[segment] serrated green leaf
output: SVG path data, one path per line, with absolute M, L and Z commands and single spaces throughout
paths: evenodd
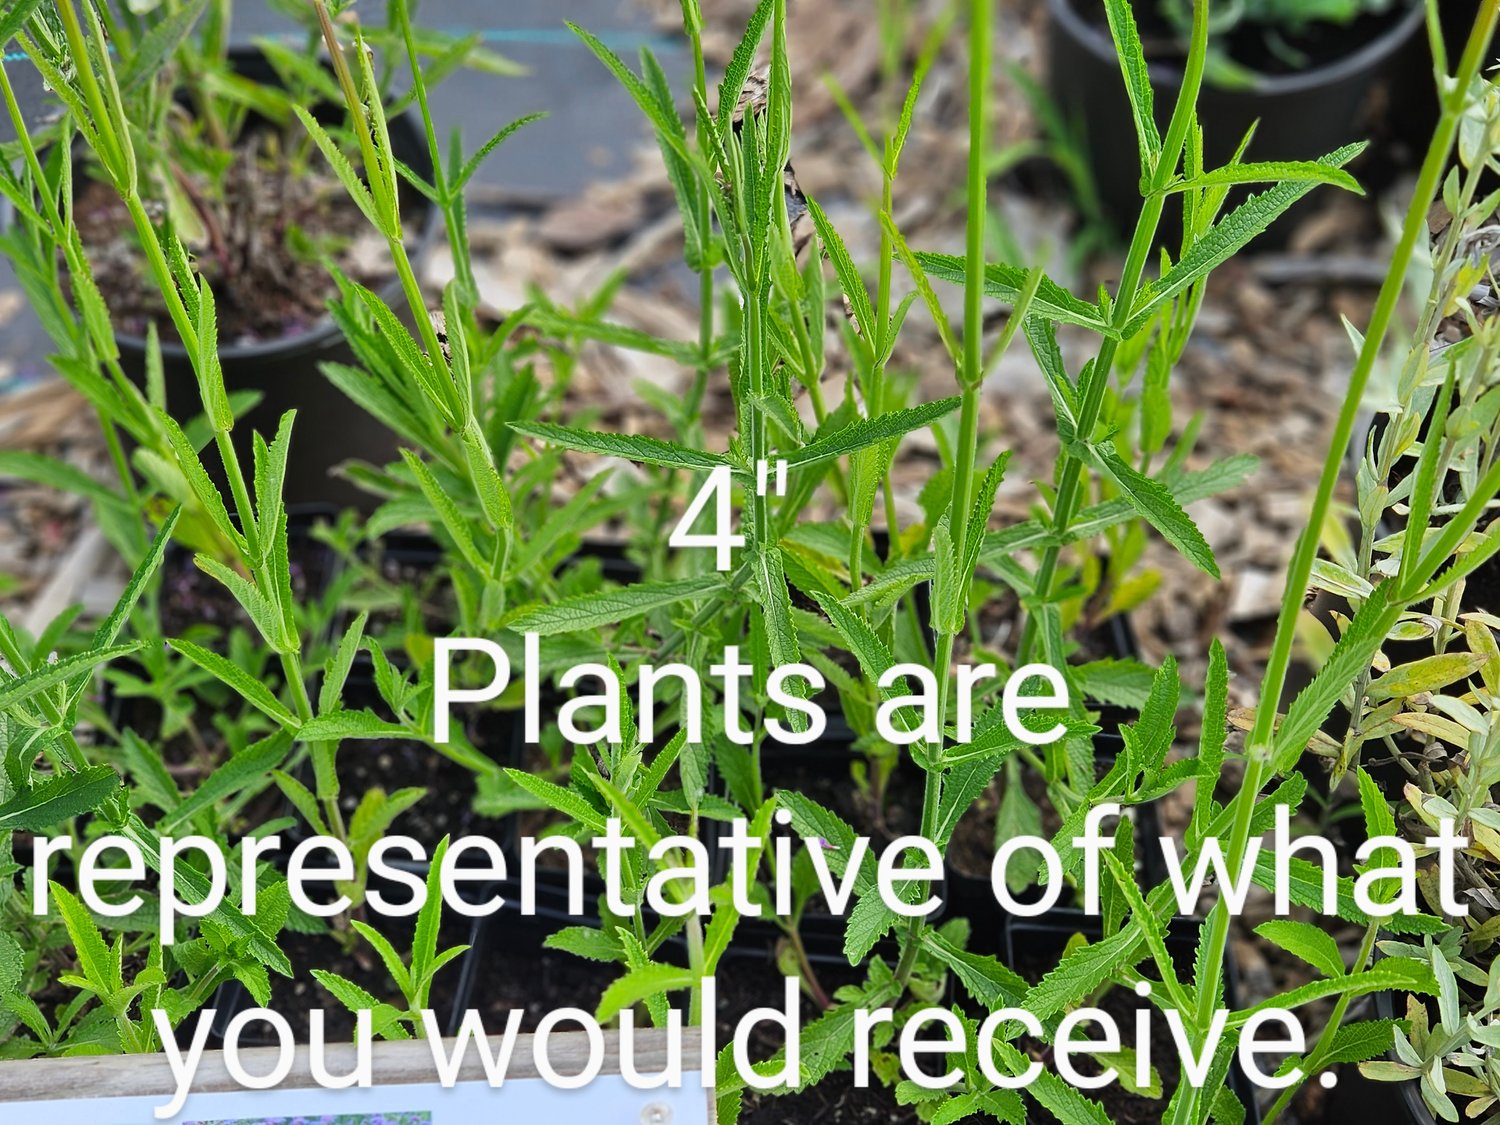
M 1026 980 L 996 958 L 966 951 L 955 945 L 936 931 L 929 930 L 924 936 L 924 943 L 929 950 L 952 969 L 971 996 L 985 1008 L 991 1011 L 1019 1005 L 1028 989 Z
M 1344 976 L 1345 969 L 1341 952 L 1335 939 L 1325 931 L 1309 923 L 1285 919 L 1274 919 L 1256 927 L 1255 933 L 1304 961 L 1328 977 Z
M 1387 957 L 1375 962 L 1366 970 L 1330 979 L 1316 980 L 1292 989 L 1247 1009 L 1234 1013 L 1229 1020 L 1229 1027 L 1239 1027 L 1258 1012 L 1272 1009 L 1289 1011 L 1308 1003 L 1336 996 L 1356 997 L 1386 991 L 1435 995 L 1437 990 L 1431 967 L 1412 958 Z
M 0 805 L 0 832 L 16 831 L 45 832 L 55 828 L 67 821 L 95 810 L 121 786 L 120 778 L 109 766 L 96 766 L 79 771 L 54 775 L 36 784 L 28 791 L 17 795 Z
M 524 610 L 506 624 L 516 633 L 533 633 L 543 636 L 583 631 L 630 619 L 652 611 L 726 589 L 724 580 L 716 575 L 706 575 L 695 578 L 655 583 L 645 583 L 562 600 L 552 605 Z
M 961 401 L 957 396 L 923 405 L 860 419 L 831 433 L 820 435 L 803 447 L 787 454 L 784 458 L 791 467 L 806 466 L 837 458 L 889 440 L 929 425 L 957 409 Z
M 1141 181 L 1145 182 L 1153 175 L 1162 152 L 1162 141 L 1154 115 L 1154 94 L 1145 53 L 1129 0 L 1105 0 L 1105 10 L 1116 54 L 1126 87 L 1139 147 Z
M 281 731 L 235 754 L 211 773 L 184 801 L 168 812 L 157 825 L 159 831 L 167 835 L 190 821 L 200 812 L 232 796 L 250 784 L 263 781 L 284 762 L 291 748 L 291 739 Z
M 643 435 L 608 434 L 538 422 L 512 422 L 511 428 L 521 434 L 557 447 L 621 458 L 639 463 L 694 470 L 709 470 L 731 463 L 721 455 L 692 449 Z
M 1030 307 L 1033 316 L 1058 322 L 1077 325 L 1106 336 L 1118 336 L 1118 332 L 1102 316 L 1098 306 L 1078 298 L 1044 275 L 1039 282 Z M 1010 303 L 1016 302 L 1032 282 L 1030 271 L 1003 264 L 990 264 L 985 267 L 985 295 Z M 929 276 L 957 284 L 964 284 L 966 277 L 964 258 L 958 256 L 919 251 L 915 257 Z
M 417 453 L 403 448 L 401 453 L 420 490 L 438 516 L 443 527 L 453 539 L 460 553 L 468 564 L 479 574 L 489 574 L 490 562 L 478 550 L 467 522 L 455 503 L 443 488 L 431 470 Z
M 477 172 L 485 160 L 502 144 L 523 127 L 548 117 L 546 113 L 539 112 L 526 115 L 504 126 L 474 152 L 457 175 L 448 186 L 450 191 L 456 194 L 460 193 Z
M 1317 186 L 1313 183 L 1289 183 L 1279 185 L 1251 197 L 1214 226 L 1205 236 L 1196 241 L 1182 260 L 1138 294 L 1122 336 L 1128 340 L 1147 325 L 1165 303 L 1197 282 L 1237 253 L 1267 229 L 1272 223 Z M 1364 150 L 1365 144 L 1344 146 L 1319 162 L 1336 169 L 1346 164 Z
M 673 966 L 652 963 L 632 969 L 609 986 L 604 993 L 595 1014 L 600 1023 L 612 1019 L 624 1009 L 647 999 L 694 986 L 699 978 L 690 970 Z
M 297 742 L 330 742 L 346 740 L 368 740 L 412 737 L 412 731 L 403 725 L 387 722 L 369 710 L 344 711 L 340 710 L 323 714 L 303 724 L 297 733 Z
M 605 815 L 577 793 L 546 780 L 516 769 L 506 769 L 506 773 L 515 783 L 550 807 L 565 814 L 581 825 L 597 833 L 603 833 L 606 827 Z
M 383 222 L 369 188 L 328 132 L 315 120 L 307 108 L 300 105 L 292 105 L 293 110 L 326 159 L 352 200 L 375 229 L 388 236 L 399 237 L 399 231 L 389 231 Z
M 1214 578 L 1220 578 L 1220 573 L 1211 548 L 1195 524 L 1173 497 L 1169 488 L 1160 482 L 1137 471 L 1117 454 L 1110 442 L 1093 447 L 1100 467 L 1117 485 L 1140 514 L 1189 561 Z
M 169 639 L 167 643 L 172 649 L 193 662 L 238 693 L 244 700 L 254 706 L 286 729 L 294 731 L 301 725 L 297 719 L 272 693 L 263 683 L 222 656 L 182 639 Z
M 85 981 L 103 1000 L 107 1000 L 124 986 L 119 963 L 105 941 L 91 914 L 73 895 L 55 881 L 50 886 L 52 899 L 66 928 Z
M 843 240 L 815 199 L 808 197 L 807 206 L 820 240 L 832 263 L 844 294 L 848 297 L 860 337 L 868 342 L 880 339 L 884 326 L 877 323 L 868 287 L 851 257 Z
M 143 647 L 143 643 L 135 642 L 83 653 L 44 664 L 22 675 L 0 679 L 0 711 L 15 707 L 30 700 L 39 694 L 82 673 L 86 673 L 99 666 L 138 652 Z
M 13 994 L 18 992 L 24 970 L 24 953 L 19 943 L 8 933 L 0 932 L 0 995 Z
M 588 960 L 607 963 L 619 962 L 622 957 L 622 949 L 613 936 L 593 926 L 579 925 L 564 928 L 549 935 L 543 943 L 546 948 L 560 950 Z

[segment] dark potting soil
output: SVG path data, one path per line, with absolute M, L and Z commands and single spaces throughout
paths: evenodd
M 856 784 L 849 768 L 852 758 L 845 755 L 829 755 L 824 761 L 817 760 L 816 746 L 807 754 L 795 758 L 782 751 L 766 756 L 761 766 L 767 788 L 798 792 L 834 813 L 855 829 L 856 834 L 870 837 L 872 851 L 901 836 L 917 834 L 921 823 L 922 779 L 919 771 L 898 768 L 880 794 L 870 787 Z
M 1171 1033 L 1160 1013 L 1152 1012 L 1150 1041 L 1151 1062 L 1162 1083 L 1163 1099 L 1153 1100 L 1132 1093 L 1117 1081 L 1099 1090 L 1079 1092 L 1100 1105 L 1113 1125 L 1159 1125 L 1168 1100 L 1181 1079 L 1181 1059 Z M 1108 1014 L 1119 1028 L 1124 1047 L 1135 1047 L 1134 1034 L 1136 1012 L 1151 1008 L 1149 1001 L 1136 996 L 1132 990 L 1122 987 L 1112 987 L 1093 1005 Z M 1034 984 L 1056 967 L 1061 950 L 1032 947 L 1017 950 L 1012 969 Z M 1052 1047 L 1036 1040 L 1022 1039 L 1016 1044 L 1027 1055 L 1053 1069 Z M 1028 1100 L 1028 1125 L 1054 1125 L 1058 1121 L 1051 1113 Z M 1102 1074 L 1105 1068 L 1088 1056 L 1074 1055 L 1073 1064 L 1081 1074 L 1092 1076 Z
M 996 850 L 996 822 L 1002 799 L 1004 780 L 997 776 L 960 820 L 944 854 L 951 867 L 961 875 L 982 879 L 989 879 Z M 1039 812 L 1039 835 L 1050 840 L 1062 826 L 1062 820 L 1049 798 L 1045 781 L 1035 770 L 1023 768 L 1020 773 L 1023 789 Z
M 329 935 L 282 934 L 277 943 L 293 964 L 294 975 L 290 978 L 271 974 L 271 1001 L 266 1007 L 286 1018 L 299 1044 L 308 1042 L 311 1010 L 324 1010 L 324 1036 L 328 1042 L 352 1041 L 356 1016 L 335 999 L 311 973 L 312 968 L 327 970 L 355 984 L 375 998 L 404 1010 L 406 1003 L 375 950 L 361 937 L 350 951 Z M 445 1028 L 456 1004 L 463 959 L 459 957 L 440 970 L 434 981 L 428 1005 Z M 364 910 L 362 919 L 388 938 L 405 961 L 409 961 L 415 918 L 389 918 Z M 445 909 L 439 932 L 438 951 L 469 944 L 473 922 Z M 250 1024 L 241 1043 L 251 1045 L 271 1038 L 269 1026 Z M 401 891 L 391 891 L 392 898 L 401 901 Z M 254 1002 L 246 996 L 244 1007 L 254 1006 Z
M 173 169 L 203 233 L 190 248 L 198 272 L 215 290 L 221 346 L 248 345 L 294 337 L 310 331 L 324 318 L 327 301 L 338 292 L 321 259 L 329 256 L 353 279 L 373 287 L 393 276 L 386 256 L 351 252 L 357 238 L 374 236 L 367 221 L 338 180 L 321 164 L 296 166 L 287 154 L 294 142 L 266 127 L 248 131 L 234 148 L 231 162 L 219 185 L 197 172 Z M 80 232 L 100 291 L 119 331 L 142 338 L 153 321 L 165 339 L 176 339 L 166 308 L 148 273 L 127 210 L 112 187 L 90 179 L 79 187 L 76 209 Z
M 1407 10 L 1399 3 L 1387 14 L 1363 14 L 1347 24 L 1316 20 L 1292 31 L 1245 19 L 1231 33 L 1219 37 L 1215 44 L 1234 62 L 1257 73 L 1267 75 L 1295 74 L 1327 65 L 1356 53 L 1385 33 Z M 1183 39 L 1161 13 L 1161 0 L 1132 0 L 1132 6 L 1148 60 L 1180 65 L 1184 60 Z M 1076 0 L 1070 0 L 1078 11 L 1109 35 L 1102 7 Z
M 898 1105 L 892 1090 L 875 1082 L 863 1089 L 855 1088 L 848 1072 L 837 1072 L 817 1085 L 794 1093 L 779 1096 L 753 1091 L 746 1091 L 738 1125 L 893 1125 L 916 1125 L 920 1120 L 915 1107 Z M 960 1125 L 985 1120 L 977 1117 L 960 1119 Z
M 587 960 L 566 952 L 544 948 L 542 944 L 549 933 L 564 926 L 506 910 L 494 915 L 487 924 L 488 932 L 468 1006 L 481 1014 L 486 1029 L 492 1034 L 503 1032 L 511 1010 L 522 1010 L 522 1031 L 534 1032 L 543 1017 L 556 1009 L 574 1007 L 593 1013 L 607 987 L 622 974 L 622 966 Z
M 355 810 L 368 791 L 379 788 L 390 794 L 407 787 L 425 788 L 426 795 L 398 819 L 392 831 L 415 837 L 431 850 L 444 836 L 483 835 L 502 842 L 506 839 L 505 821 L 480 815 L 473 808 L 477 781 L 472 771 L 424 744 L 403 739 L 345 743 L 338 753 L 337 768 L 340 784 L 340 805 L 347 817 Z

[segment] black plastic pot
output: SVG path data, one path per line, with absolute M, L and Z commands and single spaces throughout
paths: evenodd
M 1395 1083 L 1369 1083 L 1384 1092 L 1388 1107 L 1387 1112 L 1393 1114 L 1392 1120 L 1410 1125 L 1437 1125 L 1436 1119 L 1422 1098 L 1418 1081 Z M 1406 1019 L 1405 995 L 1389 992 L 1375 993 L 1376 1017 L 1382 1019 Z M 1392 1061 L 1398 1061 L 1393 1051 L 1389 1056 Z
M 1394 128 L 1418 155 L 1426 150 L 1441 114 L 1434 69 L 1434 58 L 1423 35 L 1421 50 L 1411 52 L 1408 69 L 1409 77 L 1402 88 L 1410 95 L 1398 99 L 1392 107 Z M 1480 0 L 1441 0 L 1439 11 L 1449 73 L 1456 71 L 1473 29 L 1480 7 Z M 1497 57 L 1496 39 L 1493 35 L 1482 59 L 1483 73 L 1488 75 Z M 1493 177 L 1486 177 L 1486 191 L 1493 188 Z
M 375 500 L 348 482 L 330 475 L 333 467 L 354 458 L 382 465 L 396 457 L 396 436 L 372 416 L 357 407 L 321 373 L 324 362 L 356 364 L 355 356 L 332 319 L 325 316 L 314 329 L 281 340 L 247 345 L 226 345 L 219 350 L 228 392 L 258 391 L 262 400 L 236 422 L 233 437 L 242 465 L 251 464 L 253 433 L 274 434 L 281 415 L 292 408 L 298 410 L 286 479 L 286 501 L 297 504 L 324 503 L 370 510 Z M 201 413 L 201 399 L 193 367 L 186 351 L 168 328 L 162 334 L 163 375 L 169 411 L 179 420 Z M 441 217 L 436 207 L 414 190 L 403 191 L 402 206 L 408 232 L 408 252 L 418 268 L 435 240 Z M 432 177 L 431 157 L 417 118 L 409 111 L 389 121 L 390 138 L 396 156 L 423 177 Z M 236 72 L 262 85 L 278 85 L 276 73 L 258 49 L 240 46 L 229 53 Z M 118 338 L 122 368 L 135 380 L 145 382 L 146 340 L 122 334 Z M 404 314 L 406 306 L 399 280 L 394 277 L 377 291 L 392 308 Z M 343 107 L 327 104 L 314 107 L 314 115 L 324 123 L 343 120 Z M 205 460 L 211 475 L 221 472 L 215 456 Z
M 1031 958 L 1050 968 L 1060 961 L 1074 935 L 1081 934 L 1092 943 L 1102 938 L 1102 920 L 1076 911 L 1059 909 L 1035 919 L 1010 919 L 1005 928 L 1003 951 L 985 947 L 977 940 L 970 942 L 977 952 L 999 954 L 1006 965 L 1019 972 Z M 1177 918 L 1170 924 L 1166 938 L 1167 949 L 1182 977 L 1192 976 L 1197 953 L 1200 918 Z M 1247 1125 L 1258 1125 L 1260 1115 L 1256 1099 L 1256 1089 L 1241 1070 L 1236 1060 L 1230 1067 L 1229 1085 L 1245 1108 Z M 1232 955 L 1226 955 L 1224 978 L 1224 1005 L 1231 1010 L 1239 1008 L 1239 973 Z
M 1250 128 L 1259 123 L 1247 160 L 1311 160 L 1370 135 L 1365 118 L 1374 100 L 1383 89 L 1396 101 L 1408 94 L 1404 87 L 1411 74 L 1408 51 L 1421 49 L 1424 4 L 1404 6 L 1390 17 L 1389 29 L 1337 61 L 1293 74 L 1264 76 L 1244 90 L 1204 86 L 1198 105 L 1208 167 L 1227 163 Z M 1048 0 L 1050 23 L 1049 71 L 1051 95 L 1067 116 L 1086 126 L 1090 163 L 1107 218 L 1121 231 L 1132 231 L 1141 208 L 1139 152 L 1124 81 L 1108 28 L 1087 18 L 1100 7 L 1085 0 Z M 1158 126 L 1165 132 L 1183 75 L 1175 65 L 1153 64 L 1150 69 Z M 1163 226 L 1164 238 L 1180 237 L 1180 211 L 1169 206 Z M 1254 245 L 1267 246 L 1278 235 L 1275 227 Z

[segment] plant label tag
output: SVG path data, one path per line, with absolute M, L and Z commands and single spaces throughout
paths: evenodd
M 11 1125 L 288 1125 L 461 1125 L 484 1121 L 585 1121 L 598 1125 L 711 1125 L 712 1090 L 704 1088 L 699 1072 L 684 1070 L 680 1086 L 640 1090 L 620 1074 L 617 1032 L 606 1033 L 604 1062 L 597 1076 L 575 1089 L 553 1083 L 581 1071 L 586 1061 L 584 1036 L 554 1035 L 549 1042 L 553 1074 L 543 1079 L 533 1062 L 531 1036 L 521 1038 L 501 1084 L 492 1086 L 472 1052 L 453 1085 L 445 1087 L 435 1075 L 426 1043 L 376 1043 L 372 1045 L 372 1083 L 333 1090 L 314 1081 L 308 1047 L 297 1047 L 285 1078 L 271 1089 L 245 1088 L 244 1079 L 260 1080 L 285 1064 L 278 1049 L 246 1049 L 226 1068 L 224 1052 L 204 1052 L 186 1099 L 168 1116 L 162 1116 L 177 1098 L 179 1085 L 166 1055 L 29 1060 L 0 1063 L 0 1119 Z M 638 1031 L 635 1070 L 646 1079 L 665 1068 L 666 1039 Z M 354 1048 L 330 1045 L 318 1071 L 326 1076 L 354 1073 Z

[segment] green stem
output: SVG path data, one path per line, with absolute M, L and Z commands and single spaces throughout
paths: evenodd
M 709 358 L 714 341 L 715 293 L 714 271 L 710 262 L 711 198 L 708 185 L 699 183 L 695 202 L 699 235 L 704 260 L 699 263 L 699 338 L 700 358 L 686 402 L 685 418 L 697 420 L 710 373 Z M 700 96 L 696 104 L 708 105 L 706 67 L 700 27 L 695 19 L 685 20 L 693 51 L 695 88 Z M 711 143 L 708 133 L 709 123 L 699 116 L 696 122 L 698 149 L 705 161 L 711 161 Z
M 1247 740 L 1245 777 L 1234 801 L 1236 807 L 1227 858 L 1229 872 L 1239 872 L 1244 863 L 1256 801 L 1273 771 L 1275 720 L 1285 687 L 1297 626 L 1320 539 L 1320 531 L 1329 512 L 1364 392 L 1391 326 L 1406 279 L 1407 269 L 1420 240 L 1428 237 L 1426 218 L 1440 184 L 1473 81 L 1495 26 L 1500 0 L 1484 0 L 1455 84 L 1444 101 L 1443 113 L 1424 164 L 1389 272 L 1378 299 L 1334 429 L 1308 522 L 1300 535 L 1289 570 L 1275 638 L 1262 685 L 1253 728 Z M 1229 934 L 1230 916 L 1222 897 L 1211 912 L 1203 963 L 1209 966 L 1213 978 L 1200 987 L 1196 1024 L 1200 1032 L 1210 1028 Z M 1398 602 L 1384 616 L 1392 625 L 1401 609 Z
M 472 257 L 465 233 L 464 210 L 452 196 L 430 107 L 428 93 L 407 2 L 395 5 L 404 40 L 414 91 L 421 115 L 434 172 L 434 181 L 443 209 L 456 275 L 461 290 L 471 303 L 478 301 L 478 288 L 472 265 Z
M 690 970 L 700 981 L 705 974 L 704 936 L 702 921 L 697 912 L 688 913 L 685 932 Z M 691 990 L 688 1026 L 702 1026 L 704 1017 L 701 984 L 695 984 Z M 715 1018 L 713 1013 L 709 1018 Z
M 971 0 L 969 38 L 969 146 L 966 191 L 966 259 L 964 343 L 958 379 L 962 390 L 960 429 L 949 518 L 956 557 L 963 559 L 978 440 L 978 417 L 982 384 L 985 221 L 987 216 L 986 145 L 988 88 L 991 58 L 991 0 Z M 929 748 L 930 760 L 925 774 L 921 836 L 931 839 L 935 831 L 941 802 L 943 748 L 941 743 Z M 948 695 L 955 635 L 944 631 L 938 635 L 935 669 L 938 678 L 939 738 L 946 724 Z M 904 986 L 909 981 L 926 924 L 924 919 L 913 918 L 897 969 L 897 981 Z
M 115 127 L 115 122 L 99 86 L 84 34 L 73 0 L 57 0 L 56 8 L 63 24 L 77 75 L 93 120 L 94 127 L 102 146 L 108 151 L 97 154 L 107 163 L 109 173 L 121 187 L 125 187 L 123 180 L 133 164 L 127 157 Z M 108 66 L 109 62 L 106 55 L 102 64 Z
M 1111 326 L 1116 332 L 1102 341 L 1079 413 L 1077 436 L 1080 441 L 1090 440 L 1102 410 L 1120 345 L 1119 333 L 1130 320 L 1136 295 L 1152 256 L 1168 197 L 1165 191 L 1179 165 L 1204 79 L 1208 36 L 1206 0 L 1196 0 L 1193 43 L 1176 107 L 1135 229 L 1111 315 Z M 1069 448 L 1060 452 L 1061 465 L 1052 522 L 1054 542 L 1045 548 L 1038 567 L 1035 589 L 1044 600 L 1050 599 L 1061 549 L 1056 543 L 1063 538 L 1082 501 L 1083 463 Z M 1031 660 L 1036 639 L 1035 619 L 1028 615 L 1020 644 L 1020 663 Z
M 1323 1068 L 1325 1059 L 1342 1025 L 1351 1000 L 1350 994 L 1346 993 L 1340 996 L 1313 1050 L 1307 1053 L 1302 1068 L 1304 1081 Z M 1371 957 L 1378 934 L 1378 925 L 1372 924 L 1367 927 L 1357 958 L 1348 970 L 1351 974 L 1362 971 Z M 1263 1119 L 1262 1125 L 1274 1125 L 1302 1086 L 1300 1082 L 1281 1091 L 1271 1109 Z
M 1391 265 L 1373 312 L 1332 437 L 1307 524 L 1296 545 L 1250 741 L 1251 747 L 1269 748 L 1291 658 L 1297 621 L 1319 544 L 1321 530 L 1329 511 L 1365 391 L 1394 318 L 1406 280 L 1406 269 L 1419 243 L 1428 237 L 1426 218 L 1441 182 L 1474 78 L 1477 74 L 1496 20 L 1498 0 L 1484 0 L 1456 82 L 1444 101 L 1443 113 L 1424 164 Z

